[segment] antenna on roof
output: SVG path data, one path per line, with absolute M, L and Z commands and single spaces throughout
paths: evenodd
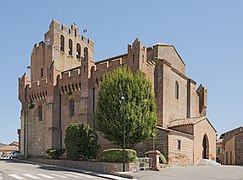
M 89 31 L 87 29 L 83 29 L 83 33 L 87 33 Z

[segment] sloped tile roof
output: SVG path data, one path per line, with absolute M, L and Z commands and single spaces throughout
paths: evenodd
M 187 125 L 192 125 L 196 124 L 201 121 L 207 118 L 204 116 L 202 117 L 187 118 L 181 119 L 176 119 L 171 121 L 169 126 L 168 127 L 182 126 Z
M 201 116 L 203 117 L 194 117 L 190 118 L 178 119 L 172 120 L 168 126 L 168 128 L 170 128 L 180 126 L 190 125 L 194 125 L 204 120 L 206 120 L 215 131 L 216 132 L 217 132 L 216 130 L 207 118 L 206 116 Z

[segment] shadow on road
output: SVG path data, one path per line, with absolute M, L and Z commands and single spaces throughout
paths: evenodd
M 7 163 L 25 164 L 30 164 L 39 166 L 37 168 L 45 170 L 54 171 L 62 171 L 64 170 L 68 172 L 73 172 L 75 171 L 68 168 L 55 166 L 53 165 L 46 165 L 39 163 L 34 162 L 25 160 L 13 159 L 0 159 L 0 161 L 5 161 Z

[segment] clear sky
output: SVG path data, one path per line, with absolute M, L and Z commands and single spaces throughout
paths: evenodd
M 145 0 L 122 0 L 118 1 L 114 0 L 43 0 L 39 1 L 27 0 L 22 1 L 18 0 L 0 0 L 0 42 L 1 65 L 0 75 L 1 79 L 0 98 L 0 142 L 5 143 L 9 143 L 17 139 L 17 135 L 16 131 L 20 126 L 20 103 L 18 99 L 18 78 L 22 76 L 30 63 L 30 57 L 32 49 L 35 43 L 43 40 L 44 33 L 48 31 L 49 25 L 52 19 L 56 19 L 61 23 L 70 26 L 74 21 L 80 29 L 88 29 L 86 36 L 95 41 L 95 61 L 99 60 L 117 55 L 122 54 L 127 52 L 127 44 L 131 44 L 137 36 L 145 46 L 151 46 L 159 42 L 162 43 L 173 44 L 186 64 L 186 68 L 187 76 L 196 81 L 198 86 L 202 83 L 208 90 L 208 104 L 207 115 L 219 134 L 226 131 L 243 125 L 243 37 L 243 0 L 206 0 L 202 1 L 188 0 Z

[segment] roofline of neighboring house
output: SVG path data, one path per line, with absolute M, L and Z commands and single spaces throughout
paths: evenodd
M 231 139 L 235 136 L 241 133 L 243 133 L 243 131 L 240 131 L 236 133 L 229 138 L 228 138 L 225 140 L 223 140 L 223 143 L 225 143 Z

